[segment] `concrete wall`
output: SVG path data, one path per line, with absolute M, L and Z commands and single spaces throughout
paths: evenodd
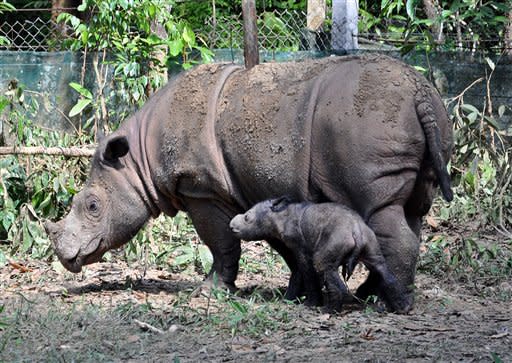
M 73 128 L 70 123 L 63 115 L 67 115 L 77 99 L 77 93 L 68 86 L 70 82 L 78 82 L 80 78 L 82 63 L 79 55 L 69 52 L 42 52 L 0 51 L 0 94 L 4 94 L 13 80 L 17 80 L 18 83 L 24 85 L 26 92 L 25 97 L 35 97 L 40 105 L 37 122 L 45 126 L 68 130 Z

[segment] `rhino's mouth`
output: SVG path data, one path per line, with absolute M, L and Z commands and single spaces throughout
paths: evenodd
M 85 249 L 81 249 L 75 257 L 67 259 L 60 259 L 65 268 L 69 270 L 70 272 L 77 273 L 81 272 L 83 266 L 97 262 L 101 259 L 107 248 L 105 248 L 104 237 L 98 237 L 91 240 L 87 245 Z

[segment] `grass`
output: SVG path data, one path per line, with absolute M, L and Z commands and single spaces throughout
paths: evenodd
M 221 339 L 240 336 L 257 339 L 270 335 L 290 322 L 289 306 L 277 297 L 267 301 L 257 289 L 244 299 L 220 290 L 214 290 L 206 305 L 194 303 L 190 293 L 178 293 L 172 304 L 168 305 L 158 306 L 149 301 L 141 303 L 131 301 L 120 304 L 92 304 L 80 299 L 70 302 L 62 297 L 41 301 L 32 301 L 20 295 L 17 299 L 11 300 L 3 308 L 0 317 L 3 323 L 0 327 L 0 361 L 26 361 L 27 357 L 40 356 L 46 361 L 65 361 L 96 362 L 109 361 L 114 357 L 119 360 L 132 359 L 144 359 L 151 351 L 151 356 L 169 341 L 173 334 L 172 330 L 184 330 L 197 335 L 217 336 Z M 138 322 L 143 322 L 154 330 L 142 329 Z M 167 346 L 166 354 L 173 350 Z

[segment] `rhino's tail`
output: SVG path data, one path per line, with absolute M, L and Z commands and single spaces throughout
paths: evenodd
M 450 176 L 447 170 L 445 161 L 442 154 L 442 149 L 440 131 L 437 122 L 430 94 L 423 86 L 422 88 L 416 95 L 415 99 L 416 107 L 416 111 L 426 137 L 427 145 L 428 150 L 435 173 L 437 177 L 440 188 L 445 200 L 449 202 L 453 199 L 453 193 L 451 187 L 451 183 Z

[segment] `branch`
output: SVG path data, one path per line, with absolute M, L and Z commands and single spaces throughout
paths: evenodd
M 20 147 L 12 146 L 6 146 L 4 147 L 0 147 L 0 155 L 54 155 L 70 157 L 91 157 L 94 153 L 94 149 L 89 147 L 28 147 L 18 146 Z

